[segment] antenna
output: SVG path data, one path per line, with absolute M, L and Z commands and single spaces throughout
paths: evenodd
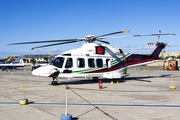
M 161 32 L 161 30 L 159 30 L 158 41 L 156 42 L 160 43 L 159 42 Z

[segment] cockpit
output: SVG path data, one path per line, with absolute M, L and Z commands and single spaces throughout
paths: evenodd
M 62 68 L 64 61 L 65 58 L 63 57 L 57 57 L 53 58 L 50 62 L 49 60 L 49 65 L 52 65 L 59 68 Z

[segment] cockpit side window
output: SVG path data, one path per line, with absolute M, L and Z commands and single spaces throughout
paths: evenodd
M 67 58 L 67 59 L 66 63 L 65 68 L 72 68 L 73 66 L 73 59 L 71 58 Z
M 59 68 L 62 68 L 64 61 L 64 57 L 58 57 L 56 58 L 49 64 L 55 66 Z
M 88 61 L 88 65 L 90 68 L 94 68 L 95 67 L 95 63 L 93 58 L 89 58 Z
M 85 66 L 85 62 L 84 58 L 78 58 L 77 60 L 77 64 L 78 68 L 84 68 Z

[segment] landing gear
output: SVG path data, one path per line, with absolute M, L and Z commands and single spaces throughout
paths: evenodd
M 50 83 L 53 85 L 58 85 L 58 79 L 57 78 L 53 78 L 53 81 Z
M 114 83 L 117 83 L 118 81 L 118 79 L 112 79 Z
M 98 82 L 98 77 L 93 77 L 93 81 L 96 82 Z
M 52 73 L 49 77 L 52 77 L 53 79 L 54 80 L 50 83 L 53 85 L 58 85 L 58 79 L 57 78 L 60 72 L 60 71 L 56 69 L 56 71 Z
M 6 71 L 5 70 L 9 72 L 10 72 L 10 68 L 6 67 L 4 67 L 3 66 L 2 71 Z
M 119 83 L 118 80 L 119 79 L 111 79 L 111 84 L 118 83 Z

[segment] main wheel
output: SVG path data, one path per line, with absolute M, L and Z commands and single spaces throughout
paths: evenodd
M 116 83 L 118 82 L 118 79 L 112 79 L 113 82 Z
M 93 81 L 96 82 L 98 82 L 98 77 L 93 77 Z

